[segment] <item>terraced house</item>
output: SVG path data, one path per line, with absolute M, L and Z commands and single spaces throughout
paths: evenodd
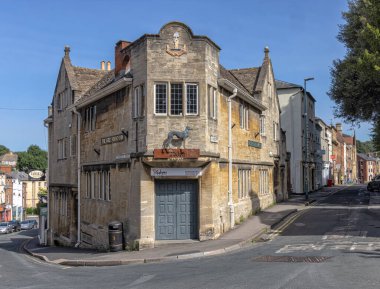
M 219 62 L 220 47 L 207 37 L 196 35 L 184 23 L 172 22 L 163 26 L 158 34 L 145 34 L 134 42 L 120 41 L 115 45 L 115 68 L 111 70 L 104 69 L 104 61 L 100 70 L 76 67 L 70 62 L 69 48 L 65 49 L 49 116 L 45 121 L 49 128 L 49 242 L 95 248 L 108 248 L 108 224 L 115 219 L 123 224 L 123 233 L 127 247 L 136 248 L 152 247 L 157 240 L 214 239 L 255 212 L 287 197 L 286 182 L 286 162 L 285 133 L 280 130 L 279 106 L 268 48 L 265 49 L 262 66 L 254 68 L 226 70 Z

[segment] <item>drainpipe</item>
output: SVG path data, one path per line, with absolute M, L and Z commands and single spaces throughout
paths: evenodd
M 45 245 L 48 244 L 48 233 L 50 229 L 50 210 L 51 208 L 49 202 L 50 204 L 50 196 L 49 198 L 50 193 L 49 184 L 50 184 L 49 177 L 50 179 L 49 166 L 49 149 L 50 151 L 49 145 L 49 141 L 50 143 L 49 137 L 48 138 L 48 144 L 47 163 L 47 171 L 46 169 L 47 174 L 47 178 L 46 179 L 46 174 L 45 172 L 45 177 L 48 190 L 47 199 L 48 204 L 47 217 L 47 221 L 46 230 L 44 227 L 45 233 L 46 231 L 45 238 Z M 48 129 L 48 136 L 49 136 L 49 125 L 45 123 L 44 122 L 44 126 Z M 22 221 L 22 217 L 21 215 L 21 219 Z M 24 208 L 23 209 L 24 211 Z
M 80 168 L 80 145 L 81 125 L 81 115 L 77 110 L 75 106 L 73 110 L 73 111 L 77 116 L 77 175 L 78 181 L 77 179 L 78 184 L 77 193 L 78 198 L 77 205 L 78 209 L 77 224 L 77 244 L 76 242 L 75 247 L 79 246 L 81 242 L 81 238 L 80 234 L 81 230 L 80 231 L 81 217 L 80 219 L 81 213 L 81 209 L 80 194 L 81 184 L 80 179 L 81 175 Z
M 237 94 L 237 88 L 233 88 L 233 94 L 229 96 L 227 100 L 228 104 L 228 203 L 230 210 L 230 225 L 233 229 L 235 222 L 234 207 L 233 203 L 232 184 L 232 124 L 231 117 L 232 119 L 231 110 L 231 101 Z

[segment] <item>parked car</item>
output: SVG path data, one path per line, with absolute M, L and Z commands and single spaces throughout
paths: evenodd
M 9 222 L 12 226 L 12 230 L 13 232 L 20 231 L 21 231 L 21 225 L 19 221 L 17 220 L 13 220 Z
M 24 230 L 29 230 L 35 228 L 37 228 L 37 224 L 36 220 L 25 220 L 21 222 L 21 229 Z
M 11 233 L 13 230 L 13 225 L 8 222 L 1 222 L 0 225 L 0 233 L 5 234 Z
M 374 177 L 367 185 L 367 190 L 372 192 L 372 191 L 376 190 L 380 190 L 380 175 L 378 175 Z

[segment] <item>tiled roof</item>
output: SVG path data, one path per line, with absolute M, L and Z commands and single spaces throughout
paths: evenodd
M 18 155 L 16 154 L 11 153 L 7 153 L 1 156 L 0 157 L 0 162 L 17 162 L 18 158 Z
M 90 89 L 86 91 L 86 95 L 91 95 L 95 93 L 106 86 L 111 83 L 115 80 L 115 77 L 114 70 L 110 70 L 112 71 L 106 71 L 107 73 L 103 75 L 100 79 L 92 85 Z
M 235 78 L 247 89 L 250 94 L 254 94 L 255 88 L 257 81 L 257 75 L 258 77 L 260 71 L 260 67 L 255 67 L 253 68 L 249 68 L 235 69 L 229 70 L 230 74 L 231 72 Z
M 226 79 L 232 83 L 239 89 L 245 91 L 245 92 L 250 94 L 250 93 L 246 88 L 230 71 L 225 69 L 221 64 L 220 67 L 220 77 Z
M 295 84 L 283 81 L 277 80 L 275 81 L 276 85 L 277 90 L 278 89 L 282 89 L 297 88 L 302 88 L 302 86 Z
M 80 92 L 81 97 L 83 95 L 89 90 L 97 83 L 106 75 L 110 72 L 110 71 L 86 68 L 73 66 L 74 75 L 77 83 L 77 88 Z
M 376 161 L 376 158 L 374 158 L 362 153 L 357 153 L 358 156 L 363 159 L 369 161 Z

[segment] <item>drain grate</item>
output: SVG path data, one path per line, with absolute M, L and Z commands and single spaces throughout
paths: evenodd
M 255 258 L 254 257 L 253 261 L 262 262 L 279 262 L 298 263 L 319 263 L 324 262 L 332 257 L 324 256 L 260 256 Z

